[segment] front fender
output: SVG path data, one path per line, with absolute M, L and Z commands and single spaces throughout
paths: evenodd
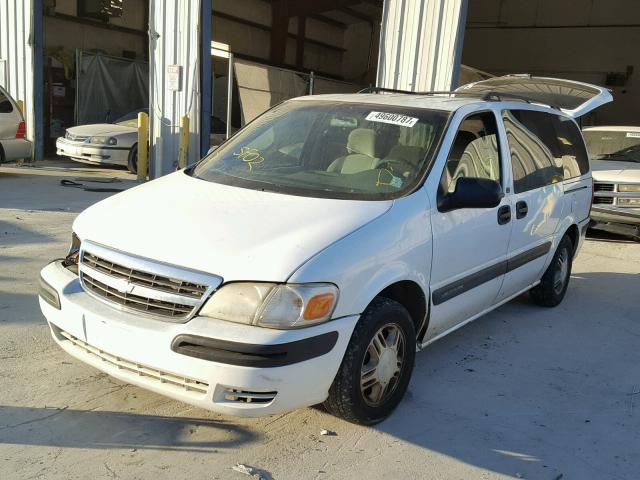
M 401 281 L 413 281 L 422 288 L 425 298 L 429 298 L 429 284 L 432 250 L 432 235 L 429 215 L 429 200 L 423 188 L 409 196 L 396 200 L 389 211 L 315 255 L 295 271 L 288 281 L 295 283 L 316 282 L 330 282 L 339 286 L 340 296 L 334 315 L 335 318 L 362 313 L 375 296 L 391 284 Z

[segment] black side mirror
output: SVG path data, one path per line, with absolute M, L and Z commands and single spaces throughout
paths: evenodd
M 499 183 L 493 180 L 483 178 L 461 177 L 456 180 L 456 186 L 453 192 L 446 193 L 438 195 L 438 210 L 444 212 L 462 208 L 492 208 L 499 205 L 504 195 L 501 187 Z

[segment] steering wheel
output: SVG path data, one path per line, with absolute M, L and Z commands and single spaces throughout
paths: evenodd
M 402 159 L 396 159 L 390 158 L 382 161 L 378 164 L 377 169 L 387 169 L 394 173 L 394 175 L 399 176 L 406 178 L 410 176 L 418 173 L 418 168 L 410 162 Z

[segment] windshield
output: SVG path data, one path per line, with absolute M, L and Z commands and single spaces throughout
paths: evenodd
M 589 155 L 591 160 L 605 160 L 624 161 L 640 163 L 640 132 L 614 131 L 596 131 L 585 131 L 583 132 Z
M 138 127 L 138 114 L 143 112 L 148 114 L 150 110 L 144 108 L 129 113 L 115 120 L 114 124 L 133 127 Z
M 200 179 L 240 187 L 306 196 L 370 200 L 397 198 L 414 188 L 431 162 L 449 116 L 448 112 L 365 104 L 306 100 L 285 102 L 265 113 L 196 165 L 189 173 Z

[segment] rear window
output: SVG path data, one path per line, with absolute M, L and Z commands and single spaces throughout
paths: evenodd
M 13 112 L 13 106 L 11 102 L 7 96 L 4 92 L 0 91 L 0 113 L 9 113 Z
M 589 162 L 583 139 L 577 126 L 571 119 L 544 112 L 525 110 L 514 110 L 502 112 L 511 153 L 515 192 L 518 193 L 534 189 L 583 175 L 589 172 Z

